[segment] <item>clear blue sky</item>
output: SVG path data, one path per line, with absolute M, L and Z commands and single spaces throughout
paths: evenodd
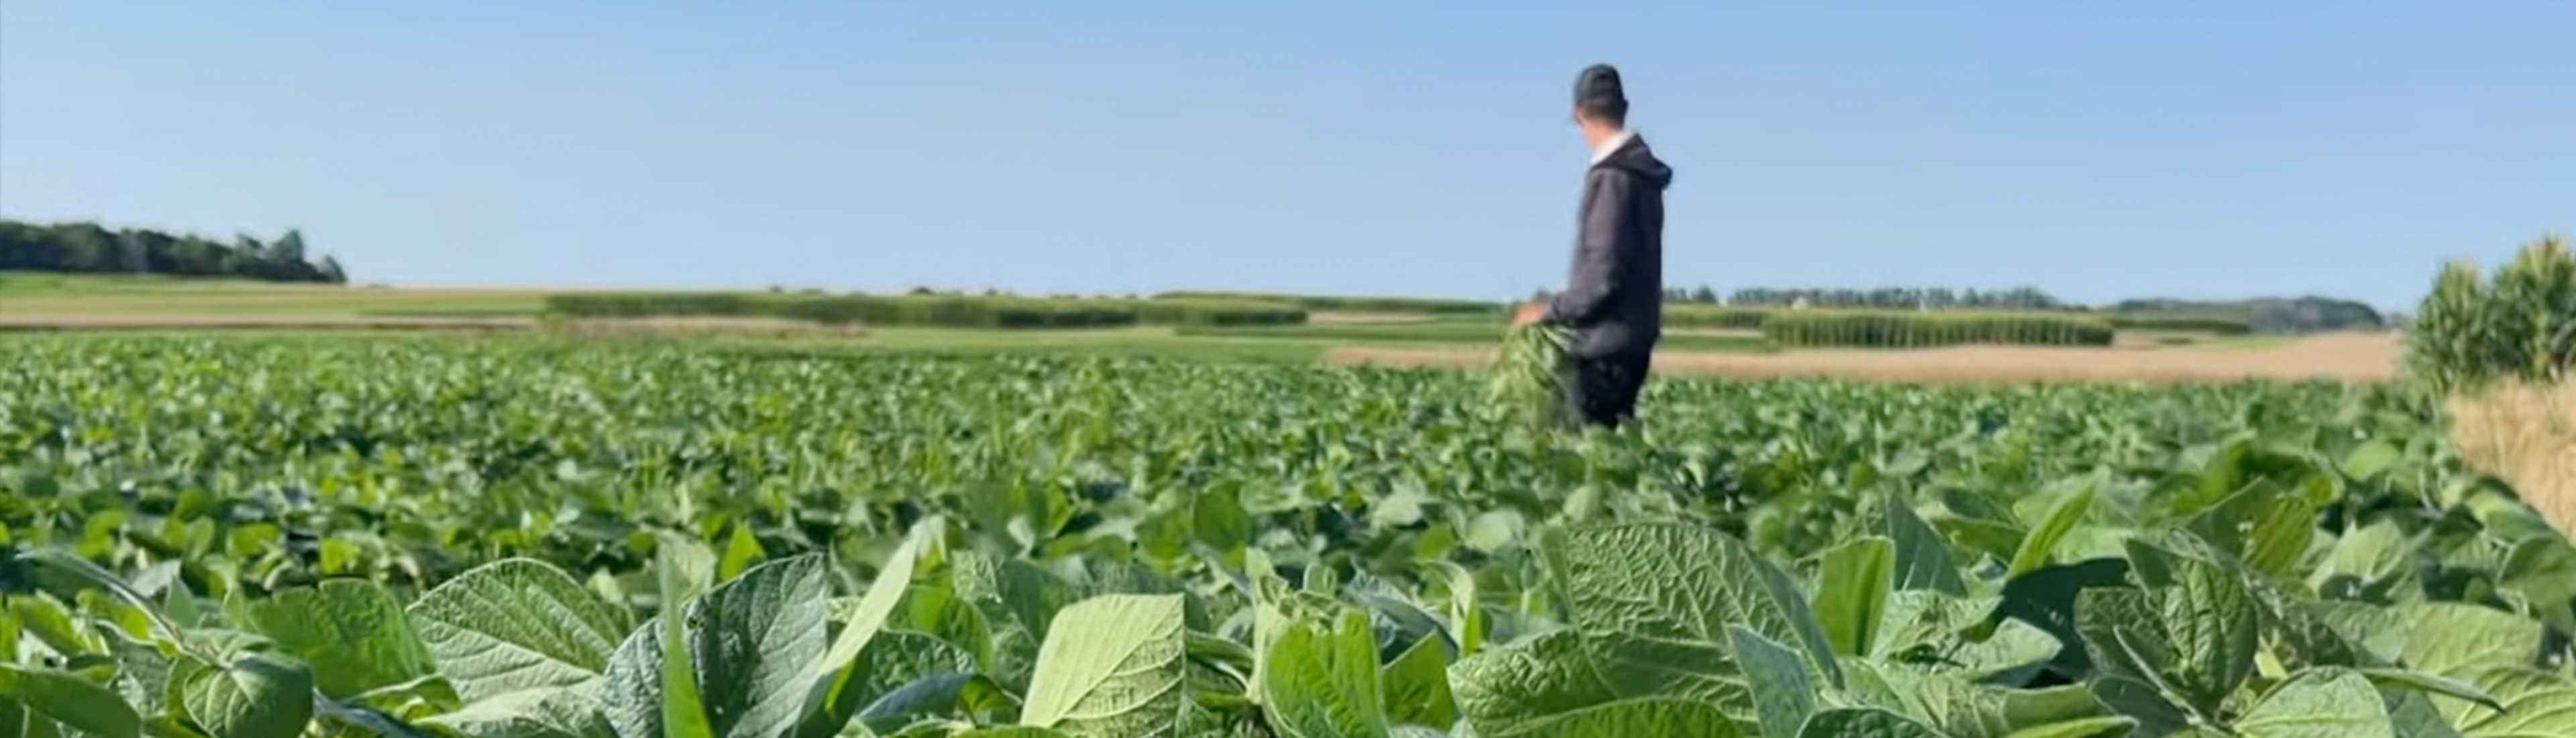
M 2447 257 L 2498 261 L 2539 232 L 2576 229 L 2576 3 L 2460 3 L 1576 3 L 1048 3 L 120 3 L 0 0 L 0 215 L 265 236 L 294 225 L 364 281 L 445 284 L 897 289 L 908 285 L 1102 293 L 1193 287 L 1500 297 L 1554 283 L 1563 273 L 1584 152 L 1565 116 L 1573 73 L 1594 60 L 1623 66 L 1638 127 L 1679 172 L 1669 196 L 1668 282 L 1732 286 L 2037 285 L 2075 300 L 2325 292 L 2407 307 Z

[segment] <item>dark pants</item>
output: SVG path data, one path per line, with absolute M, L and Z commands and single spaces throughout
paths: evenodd
M 1571 414 L 1586 424 L 1613 427 L 1633 416 L 1636 401 L 1650 365 L 1651 351 L 1633 351 L 1595 358 L 1571 357 L 1562 372 L 1567 404 Z

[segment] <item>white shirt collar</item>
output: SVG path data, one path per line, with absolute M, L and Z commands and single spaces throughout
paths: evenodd
M 1591 163 L 1595 165 L 1600 164 L 1634 137 L 1634 131 L 1623 128 L 1592 151 L 1591 158 Z

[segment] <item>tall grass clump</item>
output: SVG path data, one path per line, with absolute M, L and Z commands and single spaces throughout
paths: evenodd
M 2564 532 L 2576 537 L 2576 381 L 2547 386 L 2524 382 L 2503 382 L 2453 396 L 2447 402 L 2451 438 L 2466 463 L 2504 480 L 2525 501 Z
M 2561 236 L 2550 235 L 2526 245 L 2490 278 L 2472 263 L 2446 265 L 2419 309 L 2407 338 L 2407 370 L 2413 378 L 2446 395 L 2451 437 L 2468 464 L 2501 478 L 2563 531 L 2576 532 L 2576 382 L 2570 382 L 2571 367 L 2576 367 L 2576 263 Z

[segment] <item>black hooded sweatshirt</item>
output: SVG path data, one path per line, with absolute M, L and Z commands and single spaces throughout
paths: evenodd
M 1571 353 L 1586 359 L 1649 352 L 1659 337 L 1663 286 L 1661 248 L 1664 219 L 1663 193 L 1672 179 L 1672 169 L 1655 157 L 1643 138 L 1633 136 L 1587 172 L 1580 210 L 1578 236 L 1567 288 L 1551 300 L 1546 320 L 1571 327 L 1575 332 Z

